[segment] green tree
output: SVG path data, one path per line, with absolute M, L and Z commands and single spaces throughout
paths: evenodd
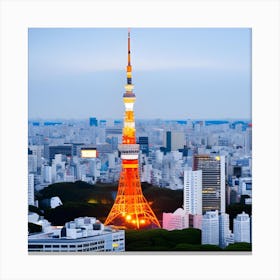
M 250 243 L 243 242 L 240 242 L 236 243 L 230 244 L 223 250 L 228 251 L 252 251 L 252 244 Z
M 31 205 L 28 206 L 28 211 L 31 212 L 36 213 L 40 216 L 43 216 L 43 214 L 42 210 L 35 206 Z
M 28 232 L 31 233 L 37 233 L 42 231 L 42 227 L 43 226 L 32 223 L 28 223 Z

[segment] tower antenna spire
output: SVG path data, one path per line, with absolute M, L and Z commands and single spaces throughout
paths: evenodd
M 130 46 L 130 28 L 128 28 L 128 59 L 127 72 L 126 70 L 127 74 L 127 84 L 132 84 L 132 73 L 131 58 L 130 53 L 131 55 Z
M 113 224 L 116 226 L 124 226 L 127 228 L 133 228 L 137 229 L 155 227 L 161 228 L 158 220 L 142 192 L 139 171 L 139 145 L 136 141 L 136 134 L 134 114 L 134 104 L 136 97 L 133 91 L 134 86 L 132 83 L 132 67 L 130 63 L 130 29 L 128 29 L 128 62 L 126 74 L 127 74 L 127 83 L 125 86 L 125 92 L 123 95 L 123 101 L 125 106 L 124 123 L 122 133 L 123 135 L 122 140 L 122 144 L 119 144 L 118 148 L 121 155 L 122 165 L 119 182 L 118 191 L 114 204 L 110 212 L 105 221 L 105 225 Z

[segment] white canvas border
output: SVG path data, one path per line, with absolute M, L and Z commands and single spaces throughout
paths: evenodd
M 140 279 L 280 279 L 279 265 L 279 173 L 279 24 L 279 1 L 169 1 L 45 1 L 7 1 L 1 1 L 1 157 L 1 247 L 0 279 Z M 27 183 L 27 78 L 27 27 L 128 27 L 252 27 L 253 33 L 253 161 L 254 198 L 253 203 L 253 255 L 198 255 L 92 256 L 28 256 L 26 235 L 27 231 L 26 219 Z

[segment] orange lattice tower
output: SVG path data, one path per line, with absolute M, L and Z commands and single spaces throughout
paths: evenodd
M 130 58 L 130 31 L 128 31 L 128 54 L 127 77 L 127 84 L 124 86 L 126 91 L 123 97 L 125 107 L 125 111 L 123 133 L 122 144 L 119 145 L 119 150 L 121 154 L 122 164 L 122 168 L 120 176 L 117 195 L 113 206 L 104 224 L 107 225 L 112 224 L 116 226 L 123 226 L 127 228 L 134 228 L 138 229 L 142 228 L 161 227 L 154 213 L 142 192 L 139 174 L 138 164 L 139 146 L 136 142 L 136 133 L 133 108 L 136 97 L 133 91 L 134 86 L 132 83 L 132 68 Z

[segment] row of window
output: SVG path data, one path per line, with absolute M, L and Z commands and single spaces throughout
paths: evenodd
M 70 244 L 72 245 L 66 244 L 44 244 L 46 245 L 40 244 L 29 244 L 28 248 L 33 249 L 46 247 L 45 248 L 78 248 L 93 246 L 94 246 L 98 244 L 103 244 L 105 243 L 104 240 L 100 240 L 102 241 L 88 243 L 78 244 Z
M 80 246 L 76 248 L 71 247 L 67 248 L 68 247 L 64 245 L 60 247 L 58 245 L 54 245 L 53 247 L 46 245 L 48 246 L 43 247 L 43 245 L 39 245 L 31 244 L 33 245 L 29 245 L 28 250 L 34 252 L 69 252 L 76 252 L 95 251 L 104 251 L 105 248 L 104 245 L 97 246 L 85 248 L 80 248 Z

